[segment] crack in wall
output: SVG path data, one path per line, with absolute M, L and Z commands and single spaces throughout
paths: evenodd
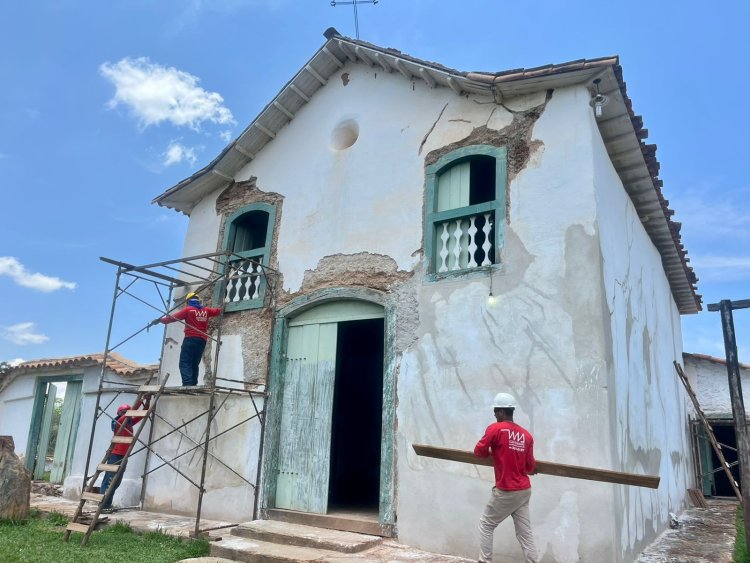
M 529 109 L 523 110 L 512 110 L 506 109 L 513 117 L 512 123 L 497 131 L 488 127 L 489 119 L 485 125 L 475 127 L 469 135 L 458 141 L 443 146 L 428 153 L 425 158 L 425 166 L 435 163 L 444 155 L 454 150 L 467 146 L 481 144 L 507 148 L 506 218 L 506 223 L 509 219 L 510 205 L 510 186 L 513 180 L 527 165 L 533 153 L 543 146 L 542 142 L 531 138 L 533 126 L 544 112 L 553 95 L 553 90 L 548 90 L 544 102 Z M 430 129 L 420 145 L 419 155 L 428 137 L 433 130 L 445 110 L 446 105 L 438 118 Z
M 418 154 L 421 155 L 423 148 L 429 137 L 432 132 L 435 128 L 449 104 L 447 102 L 440 112 L 438 116 L 434 122 L 425 135 L 419 147 Z

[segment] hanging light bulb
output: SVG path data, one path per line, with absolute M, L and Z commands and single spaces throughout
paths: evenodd
M 489 278 L 489 294 L 487 299 L 487 303 L 488 307 L 494 307 L 498 302 L 498 297 L 493 294 L 493 283 L 492 272 L 490 268 L 489 273 L 490 273 Z

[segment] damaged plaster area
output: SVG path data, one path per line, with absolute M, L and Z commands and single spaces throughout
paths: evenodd
M 269 346 L 273 323 L 274 306 L 233 312 L 224 315 L 222 323 L 222 333 L 227 336 L 236 335 L 241 336 L 239 351 L 242 357 L 242 377 L 245 381 L 256 384 L 265 382 L 268 371 L 269 357 Z M 253 176 L 246 181 L 231 183 L 218 197 L 216 203 L 216 213 L 223 218 L 217 239 L 217 251 L 223 250 L 227 218 L 232 214 L 244 206 L 256 203 L 264 203 L 276 206 L 276 215 L 271 244 L 270 266 L 274 269 L 277 265 L 275 250 L 278 245 L 278 235 L 281 222 L 284 198 L 280 194 L 264 191 L 257 186 L 257 178 Z M 267 283 L 270 290 L 266 294 L 266 302 L 272 304 L 275 293 L 275 288 L 280 286 L 282 281 L 278 275 L 267 275 Z M 213 353 L 212 347 L 208 346 L 203 357 L 206 367 L 206 373 L 211 373 Z M 211 327 L 212 333 L 216 335 L 217 321 L 212 321 Z
M 365 287 L 381 291 L 387 291 L 394 285 L 410 278 L 414 272 L 399 271 L 395 260 L 387 256 L 365 252 L 351 255 L 340 254 L 321 258 L 315 270 L 306 270 L 299 294 L 310 293 L 320 289 L 336 287 Z
M 484 125 L 475 126 L 468 135 L 459 140 L 431 150 L 425 157 L 425 166 L 433 164 L 444 155 L 462 147 L 474 145 L 488 145 L 507 148 L 506 221 L 509 217 L 511 200 L 510 195 L 510 184 L 528 164 L 533 154 L 544 146 L 542 141 L 532 139 L 532 130 L 537 121 L 541 117 L 553 95 L 553 90 L 548 90 L 540 103 L 538 97 L 526 97 L 497 106 L 487 104 L 487 117 Z M 425 136 L 420 146 L 420 153 L 450 105 L 446 104 Z M 446 120 L 451 123 L 472 123 L 467 120 L 459 118 L 450 118 Z M 525 107 L 530 103 L 536 103 L 531 107 Z M 509 113 L 511 121 L 506 125 Z M 502 117 L 501 112 L 507 114 Z

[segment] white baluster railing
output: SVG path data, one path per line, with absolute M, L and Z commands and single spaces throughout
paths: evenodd
M 435 224 L 436 240 L 438 247 L 436 255 L 436 271 L 439 273 L 487 266 L 495 263 L 493 233 L 494 213 L 490 211 L 444 221 Z
M 225 303 L 235 303 L 245 301 L 250 301 L 256 299 L 260 296 L 260 289 L 262 269 L 260 265 L 262 261 L 263 256 L 261 256 L 232 260 L 229 265 L 230 272 L 229 273 L 224 300 Z

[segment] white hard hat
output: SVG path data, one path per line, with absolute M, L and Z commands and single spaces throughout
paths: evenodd
M 496 395 L 493 402 L 493 408 L 516 408 L 517 404 L 515 399 L 511 394 L 501 392 Z

